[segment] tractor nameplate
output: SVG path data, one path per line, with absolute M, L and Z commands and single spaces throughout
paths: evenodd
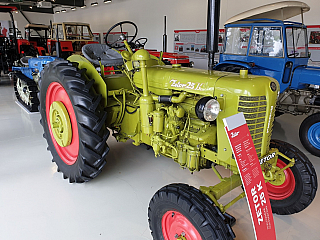
M 182 83 L 179 81 L 173 79 L 169 82 L 171 83 L 171 87 L 182 88 L 186 89 L 190 89 L 202 91 L 205 90 L 200 87 L 204 84 L 202 83 L 196 83 L 192 82 Z
M 260 165 L 267 161 L 268 161 L 273 158 L 274 158 L 276 153 L 274 152 L 266 156 L 259 160 L 260 164 Z

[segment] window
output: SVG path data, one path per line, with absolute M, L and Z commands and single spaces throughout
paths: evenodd
M 306 29 L 302 28 L 288 27 L 286 28 L 287 46 L 287 53 L 288 57 L 308 57 L 307 48 L 306 33 Z
M 250 36 L 250 27 L 231 27 L 226 29 L 226 41 L 224 53 L 226 54 L 245 55 L 247 54 L 248 44 Z
M 254 27 L 253 32 L 249 54 L 252 56 L 256 56 L 277 57 L 283 57 L 283 44 L 281 32 L 281 27 Z
M 52 39 L 56 39 L 56 32 L 57 26 L 58 26 L 58 38 L 60 39 L 64 39 L 63 30 L 62 25 L 60 24 L 58 25 L 55 25 L 53 26 L 52 33 Z

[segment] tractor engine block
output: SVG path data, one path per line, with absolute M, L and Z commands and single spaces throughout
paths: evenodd
M 320 109 L 320 93 L 318 89 L 314 89 L 310 88 L 306 90 L 297 90 L 289 89 L 280 94 L 277 104 L 277 110 L 281 112 L 291 113 L 291 114 L 295 115 L 299 115 L 311 112 L 311 111 L 316 112 Z

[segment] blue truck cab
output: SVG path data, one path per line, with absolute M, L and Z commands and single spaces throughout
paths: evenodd
M 257 19 L 252 22 L 252 20 L 245 21 L 241 24 L 226 24 L 224 52 L 220 56 L 219 64 L 215 68 L 219 70 L 236 71 L 245 68 L 252 74 L 270 76 L 278 80 L 280 84 L 280 91 L 282 92 L 289 86 L 295 89 L 304 89 L 306 84 L 310 84 L 308 80 L 301 78 L 301 74 L 307 66 L 308 62 L 307 31 L 306 26 L 300 23 L 268 19 Z M 291 74 L 299 70 L 299 74 Z
M 295 1 L 286 1 L 270 4 L 256 8 L 237 15 L 228 20 L 225 26 L 225 39 L 223 52 L 220 55 L 219 62 L 215 67 L 216 70 L 232 72 L 238 72 L 242 69 L 247 69 L 250 74 L 269 76 L 274 78 L 280 83 L 280 94 L 277 103 L 276 115 L 280 115 L 286 113 L 297 115 L 306 114 L 310 115 L 300 124 L 299 135 L 300 139 L 304 147 L 312 154 L 320 157 L 320 74 L 320 67 L 308 66 L 309 56 L 308 48 L 307 27 L 302 23 L 285 20 L 301 13 L 303 22 L 303 13 L 308 11 L 310 8 L 307 4 Z

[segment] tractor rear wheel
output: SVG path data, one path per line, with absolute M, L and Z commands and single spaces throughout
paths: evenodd
M 310 205 L 314 198 L 317 190 L 317 178 L 315 170 L 312 164 L 309 160 L 299 149 L 288 143 L 278 140 L 271 140 L 270 144 L 270 148 L 277 148 L 282 153 L 289 157 L 295 159 L 295 165 L 283 171 L 283 180 L 281 183 L 275 182 L 274 184 L 270 182 L 266 183 L 271 205 L 273 213 L 281 215 L 288 215 L 300 212 Z M 282 168 L 290 162 L 279 155 L 277 162 L 277 167 Z
M 320 157 L 320 113 L 316 113 L 311 115 L 304 119 L 304 120 L 301 124 L 299 130 L 299 137 L 302 144 L 305 148 L 308 151 L 312 154 L 316 156 Z
M 220 211 L 207 196 L 203 194 L 197 189 L 191 186 L 184 184 L 171 184 L 162 188 L 155 193 L 149 204 L 148 212 L 149 224 L 152 234 L 154 240 L 174 240 L 178 239 L 197 240 L 222 240 L 234 239 L 235 236 L 229 224 L 225 222 L 227 220 Z
M 68 178 L 71 183 L 75 182 L 79 183 L 88 181 L 94 178 L 99 174 L 106 163 L 105 159 L 109 149 L 106 141 L 109 135 L 109 131 L 103 126 L 106 119 L 106 112 L 100 107 L 101 95 L 96 95 L 93 86 L 94 80 L 88 81 L 84 75 L 86 71 L 81 71 L 70 62 L 63 60 L 56 60 L 46 65 L 41 74 L 40 87 L 40 102 L 41 124 L 43 124 L 44 134 L 53 157 L 52 161 L 56 163 L 58 167 L 58 171 L 62 172 L 64 178 Z

